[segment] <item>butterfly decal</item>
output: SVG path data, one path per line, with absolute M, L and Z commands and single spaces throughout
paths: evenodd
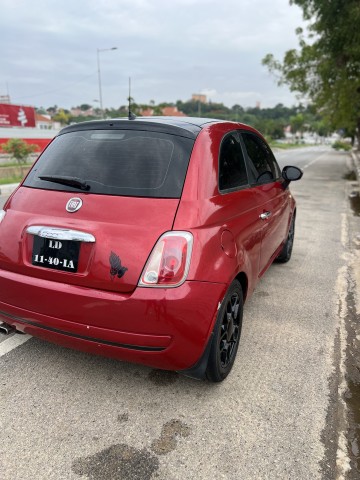
M 116 276 L 119 278 L 123 277 L 126 272 L 128 269 L 124 266 L 122 266 L 120 258 L 117 254 L 112 251 L 109 257 L 110 267 L 110 275 L 112 282 Z

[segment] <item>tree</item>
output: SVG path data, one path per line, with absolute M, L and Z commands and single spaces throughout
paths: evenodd
M 60 122 L 62 125 L 69 124 L 71 119 L 72 118 L 70 113 L 65 113 L 67 112 L 63 109 L 61 109 L 52 117 L 54 121 Z
M 300 138 L 302 137 L 305 123 L 304 115 L 302 113 L 298 113 L 297 115 L 290 117 L 290 124 L 292 133 L 296 136 L 297 132 L 298 134 L 299 132 Z
M 38 149 L 38 146 L 34 144 L 28 144 L 21 139 L 17 138 L 11 138 L 7 143 L 1 144 L 2 150 L 11 155 L 11 158 L 15 159 L 20 165 L 25 164 L 30 154 L 34 152 Z
M 50 115 L 52 115 L 56 114 L 58 110 L 58 106 L 56 105 L 53 106 L 48 108 L 47 111 Z
M 302 8 L 304 19 L 309 21 L 308 34 L 306 39 L 302 29 L 297 29 L 300 50 L 293 49 L 286 52 L 282 63 L 275 59 L 272 54 L 266 55 L 262 63 L 268 67 L 271 72 L 276 72 L 280 74 L 279 84 L 288 84 L 291 90 L 307 96 L 314 104 L 333 128 L 343 129 L 357 136 L 360 149 L 360 4 L 359 0 L 290 0 L 290 4 L 295 4 Z
M 79 106 L 80 110 L 85 111 L 89 110 L 93 107 L 89 104 L 82 104 Z
M 43 108 L 45 107 L 40 106 L 42 107 L 36 108 L 35 106 L 36 113 L 43 115 L 46 115 L 47 113 L 47 111 Z

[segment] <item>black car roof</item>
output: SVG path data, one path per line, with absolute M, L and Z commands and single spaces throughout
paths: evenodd
M 71 132 L 87 130 L 93 130 L 97 129 L 102 130 L 121 129 L 144 130 L 144 126 L 148 130 L 180 135 L 189 138 L 195 139 L 203 127 L 208 124 L 222 122 L 219 120 L 206 118 L 188 117 L 167 117 L 163 116 L 157 117 L 138 117 L 131 121 L 127 117 L 115 119 L 99 120 L 84 122 L 68 126 L 61 130 L 60 135 Z

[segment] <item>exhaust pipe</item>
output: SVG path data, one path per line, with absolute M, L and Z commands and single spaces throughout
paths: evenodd
M 8 335 L 11 333 L 15 332 L 16 330 L 14 327 L 4 322 L 0 322 L 0 333 L 5 334 L 3 335 Z

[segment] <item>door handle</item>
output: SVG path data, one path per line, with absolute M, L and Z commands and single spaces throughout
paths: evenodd
M 266 211 L 268 212 L 265 212 L 261 214 L 260 215 L 259 217 L 263 220 L 264 220 L 268 219 L 271 215 L 272 213 L 270 211 Z

